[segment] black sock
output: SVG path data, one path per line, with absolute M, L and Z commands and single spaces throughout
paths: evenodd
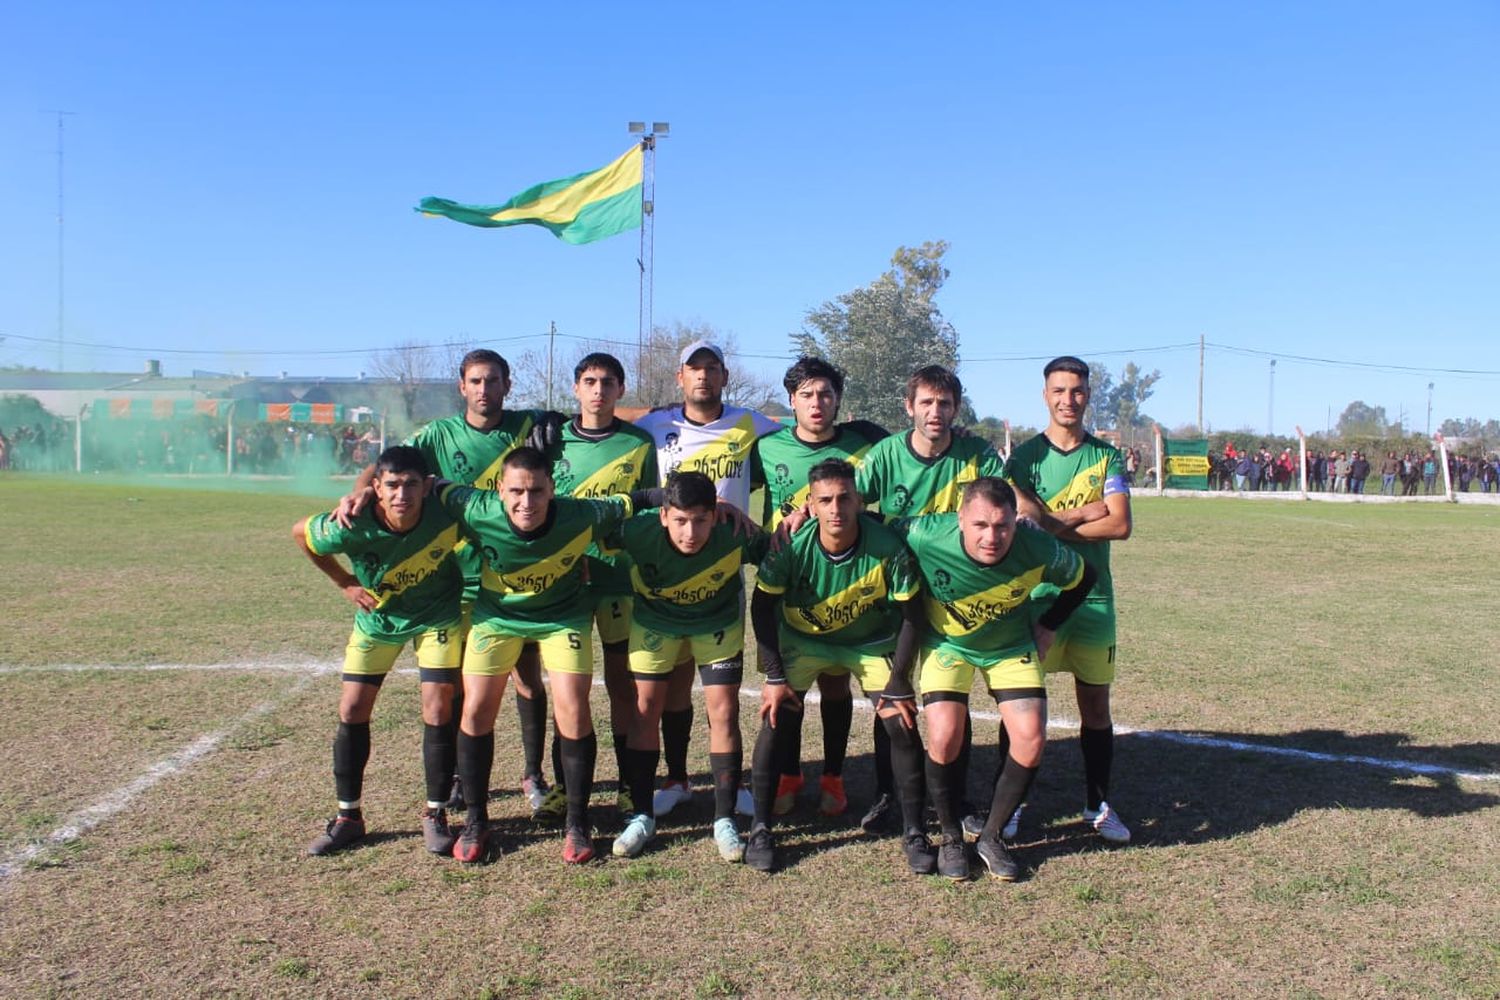
M 920 735 L 915 729 L 908 729 L 898 717 L 881 720 L 890 740 L 891 762 L 904 821 L 903 829 L 907 831 L 922 831 L 926 826 L 924 811 L 925 804 L 924 753 Z
M 874 760 L 876 776 L 876 787 L 877 795 L 894 795 L 894 776 L 892 771 L 890 738 L 881 718 L 877 716 L 874 720 L 873 734 L 874 746 Z
M 741 773 L 743 766 L 743 750 L 721 753 L 710 753 L 710 761 L 714 784 L 715 806 L 715 820 L 733 816 L 738 792 L 741 782 Z
M 358 802 L 361 798 L 364 771 L 370 755 L 370 723 L 350 723 L 340 722 L 333 743 L 333 767 L 337 797 L 340 802 Z M 355 807 L 347 809 L 341 808 L 340 815 L 359 816 L 359 809 Z
M 552 731 L 552 742 L 551 759 L 555 785 L 566 790 L 567 785 L 566 778 L 566 772 L 561 751 L 561 736 L 554 719 Z
M 656 772 L 660 757 L 660 749 L 645 750 L 628 748 L 624 752 L 629 775 L 629 788 L 636 812 L 650 816 L 652 812 L 652 801 Z
M 629 788 L 628 767 L 626 756 L 627 740 L 625 734 L 616 732 L 611 734 L 616 766 L 616 773 L 618 778 L 617 787 L 621 789 Z
M 1086 783 L 1087 806 L 1091 810 L 1097 811 L 1108 796 L 1113 754 L 1113 725 L 1097 729 L 1085 727 L 1080 728 L 1080 745 L 1083 757 Z
M 834 700 L 823 699 L 820 709 L 824 732 L 824 755 L 823 774 L 837 776 L 842 774 L 852 722 L 853 708 L 852 698 L 842 698 Z
M 487 804 L 494 751 L 494 731 L 478 736 L 471 735 L 460 729 L 457 742 L 457 755 L 458 769 L 462 780 L 467 808 L 466 823 L 486 822 L 488 818 Z
M 452 728 L 448 724 L 430 725 L 424 724 L 423 737 L 423 761 L 427 802 L 446 803 L 450 793 L 452 777 L 456 768 L 456 745 Z
M 799 712 L 783 712 L 778 717 L 777 733 L 778 739 L 778 750 L 775 758 L 779 776 L 801 777 L 802 741 L 802 728 L 805 711 Z M 786 726 L 786 732 L 780 731 Z
M 524 777 L 541 778 L 547 714 L 546 696 L 539 688 L 536 698 L 525 698 L 517 692 L 516 707 L 520 728 L 524 762 Z
M 453 686 L 453 693 L 451 701 L 450 718 L 449 722 L 444 725 L 448 732 L 448 742 L 451 746 L 456 747 L 464 700 L 463 684 L 461 677 Z M 456 755 L 452 777 L 457 778 L 456 761 Z
M 1006 756 L 999 779 L 996 785 L 989 816 L 981 834 L 982 838 L 992 840 L 998 839 L 1002 828 L 1009 817 L 1025 798 L 1031 787 L 1039 768 L 1020 765 L 1012 756 Z
M 663 752 L 668 780 L 682 782 L 688 781 L 687 757 L 694 712 L 691 707 L 680 710 L 667 710 L 662 713 L 661 726 Z
M 973 811 L 972 807 L 967 795 L 969 770 L 972 755 L 973 737 L 972 717 L 966 714 L 963 738 L 959 754 L 955 762 L 957 770 L 954 780 L 954 789 L 961 815 L 966 815 Z
M 928 792 L 937 815 L 940 827 L 944 835 L 950 838 L 962 838 L 959 813 L 960 803 L 957 761 L 941 764 L 935 761 L 928 755 L 925 759 L 925 775 Z
M 587 815 L 597 756 L 597 737 L 593 732 L 579 739 L 574 739 L 558 736 L 556 740 L 559 746 L 563 775 L 567 793 L 567 808 L 566 827 L 588 829 Z
M 752 797 L 754 805 L 753 824 L 769 827 L 773 821 L 773 803 L 780 770 L 779 766 L 781 745 L 786 739 L 779 735 L 780 728 L 791 713 L 781 709 L 777 715 L 777 726 L 774 728 L 763 722 L 752 753 L 751 784 Z

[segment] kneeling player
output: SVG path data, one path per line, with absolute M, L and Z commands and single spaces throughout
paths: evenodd
M 1000 478 L 983 477 L 964 486 L 959 511 L 894 523 L 915 556 L 924 585 L 928 623 L 936 638 L 924 651 L 919 677 L 928 730 L 927 783 L 942 831 L 938 860 L 939 873 L 955 879 L 967 878 L 969 869 L 960 826 L 960 752 L 968 722 L 968 701 L 976 669 L 982 673 L 1011 739 L 996 786 L 990 812 L 977 841 L 977 852 L 991 875 L 1006 881 L 1016 880 L 1021 870 L 1000 840 L 1001 827 L 1030 789 L 1042 757 L 1046 724 L 1046 691 L 1040 664 L 1060 626 L 1081 603 L 1094 583 L 1094 572 L 1077 554 L 1040 529 L 1017 523 L 1015 491 Z M 1028 607 L 1033 589 L 1047 583 L 1061 591 L 1055 602 L 1032 625 Z
M 440 490 L 441 501 L 482 553 L 484 563 L 480 592 L 463 658 L 464 704 L 458 739 L 458 762 L 468 810 L 465 828 L 452 848 L 460 861 L 480 861 L 489 854 L 488 790 L 494 751 L 494 722 L 507 681 L 527 643 L 535 643 L 551 684 L 567 797 L 563 858 L 568 863 L 585 863 L 595 854 L 587 814 L 598 750 L 589 705 L 593 665 L 589 634 L 594 603 L 587 597 L 583 569 L 587 550 L 633 512 L 632 497 L 581 499 L 555 497 L 550 462 L 536 449 L 521 446 L 505 457 L 497 493 L 449 484 Z
M 733 816 L 743 763 L 739 716 L 739 694 L 743 670 L 743 563 L 756 563 L 766 554 L 770 536 L 752 527 L 747 535 L 733 518 L 723 518 L 713 481 L 700 472 L 669 474 L 660 512 L 647 511 L 628 520 L 610 544 L 630 556 L 634 603 L 629 646 L 630 667 L 637 694 L 637 711 L 627 744 L 626 761 L 632 801 L 638 811 L 649 807 L 660 750 L 659 727 L 674 666 L 688 660 L 697 664 L 710 724 L 710 757 L 715 793 L 714 841 L 724 861 L 741 861 L 745 848 Z M 630 858 L 639 854 L 655 834 L 655 817 L 641 810 L 631 817 L 612 848 L 615 855 Z
M 755 749 L 752 770 L 754 819 L 745 856 L 747 865 L 766 872 L 777 867 L 771 828 L 778 780 L 797 753 L 795 718 L 802 710 L 802 699 L 818 677 L 828 674 L 854 675 L 866 694 L 876 699 L 881 722 L 891 737 L 891 758 L 905 822 L 904 847 L 910 868 L 919 875 L 933 872 L 936 860 L 923 828 L 922 744 L 915 728 L 915 711 L 909 678 L 921 628 L 918 579 L 910 555 L 900 537 L 873 518 L 861 516 L 853 466 L 835 458 L 813 466 L 808 473 L 808 504 L 816 523 L 806 524 L 761 563 L 751 609 L 765 681 L 760 713 L 764 721 Z
M 452 555 L 459 529 L 438 503 L 423 503 L 428 467 L 421 452 L 407 445 L 389 448 L 378 457 L 373 481 L 376 503 L 353 517 L 348 528 L 340 527 L 330 513 L 303 519 L 292 532 L 306 555 L 358 608 L 343 667 L 338 731 L 332 748 L 339 813 L 307 848 L 311 855 L 324 855 L 360 840 L 366 831 L 360 807 L 364 772 L 370 753 L 370 719 L 381 685 L 406 642 L 412 642 L 420 669 L 426 807 L 421 818 L 425 845 L 433 853 L 446 854 L 454 847 L 445 809 L 455 756 L 450 716 L 453 691 L 459 673 L 462 573 Z M 354 570 L 350 574 L 334 556 L 346 555 Z

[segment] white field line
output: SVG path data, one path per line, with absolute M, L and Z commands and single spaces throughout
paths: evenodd
M 218 749 L 223 742 L 247 724 L 269 714 L 307 687 L 313 676 L 308 675 L 275 698 L 259 704 L 223 729 L 200 737 L 169 756 L 154 763 L 133 780 L 117 788 L 75 813 L 40 841 L 15 850 L 0 858 L 0 883 L 24 871 L 29 863 L 44 856 L 54 849 L 80 838 L 125 809 L 138 797 L 162 781 L 172 777 Z
M 1269 745 L 1178 731 L 1141 729 L 1116 724 L 1115 733 L 1193 746 L 1230 750 L 1323 763 L 1352 764 L 1416 775 L 1441 776 L 1484 782 L 1500 782 L 1500 772 L 1480 772 L 1423 762 L 1361 755 L 1340 754 Z M 188 665 L 155 664 L 143 665 L 50 665 L 30 667 L 0 666 L 0 674 L 98 671 L 117 672 L 145 672 L 191 670 L 293 672 L 311 676 L 335 674 L 341 665 L 339 661 L 309 661 L 291 664 L 267 661 L 248 661 L 236 663 Z M 1078 720 L 1049 717 L 1048 729 L 1075 733 L 1080 727 Z M 973 709 L 970 714 L 977 720 L 999 723 L 999 712 Z M 761 689 L 742 685 L 741 697 L 750 701 L 759 701 Z M 865 698 L 855 698 L 854 706 L 864 712 L 873 712 L 873 704 Z M 811 691 L 805 701 L 816 704 L 820 699 L 818 691 Z M 415 668 L 403 667 L 394 672 L 403 674 L 416 674 Z M 0 863 L 0 878 L 5 878 L 8 859 Z M 602 686 L 603 678 L 595 677 L 594 686 Z M 271 706 L 260 706 L 268 712 Z

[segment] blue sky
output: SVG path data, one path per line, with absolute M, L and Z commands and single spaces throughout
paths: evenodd
M 980 413 L 1040 423 L 1039 362 L 1022 359 L 1068 352 L 1164 372 L 1146 411 L 1170 426 L 1196 418 L 1198 351 L 1200 334 L 1209 344 L 1204 417 L 1215 430 L 1267 425 L 1270 355 L 1276 355 L 1274 428 L 1319 428 L 1357 398 L 1425 427 L 1428 382 L 1435 383 L 1433 417 L 1500 417 L 1500 59 L 1500 6 L 1483 2 L 1198 4 L 754 5 L 565 6 L 543 15 L 501 5 L 61 3 L 8 5 L 0 16 L 0 197 L 0 364 L 57 365 L 57 329 L 56 120 L 47 109 L 66 111 L 66 367 L 130 370 L 159 355 L 167 368 L 353 375 L 376 349 L 401 341 L 493 341 L 506 354 L 543 346 L 550 321 L 565 338 L 636 338 L 636 236 L 572 248 L 540 229 L 477 230 L 411 212 L 422 195 L 497 202 L 532 183 L 602 165 L 628 146 L 628 119 L 671 121 L 657 164 L 656 320 L 704 321 L 736 337 L 745 367 L 776 374 L 807 309 L 879 276 L 897 245 L 949 240 L 951 277 L 938 301 L 961 335 L 962 374 Z

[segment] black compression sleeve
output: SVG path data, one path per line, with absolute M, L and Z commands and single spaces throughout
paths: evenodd
M 750 613 L 756 635 L 759 661 L 768 684 L 785 684 L 786 678 L 780 652 L 776 606 L 779 598 L 757 588 L 751 600 Z
M 1085 562 L 1082 578 L 1076 586 L 1062 592 L 1048 611 L 1037 620 L 1041 627 L 1054 632 L 1061 626 L 1084 601 L 1097 579 L 1096 571 Z
M 886 696 L 894 698 L 914 697 L 911 678 L 919 645 L 923 622 L 921 602 L 916 597 L 902 603 L 903 622 L 898 633 L 892 661 L 892 671 L 884 692 Z
M 631 491 L 629 495 L 633 509 L 637 512 L 648 509 L 662 506 L 665 499 L 665 490 L 658 487 L 649 488 Z

